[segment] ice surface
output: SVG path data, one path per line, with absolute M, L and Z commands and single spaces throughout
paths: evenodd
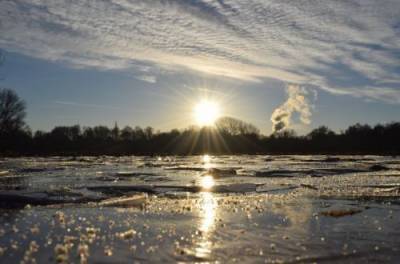
M 34 257 L 38 263 L 62 261 L 75 263 L 81 261 L 109 263 L 152 262 L 224 262 L 234 260 L 241 262 L 375 262 L 398 262 L 400 258 L 400 158 L 375 156 L 216 156 L 205 162 L 202 156 L 178 157 L 102 157 L 89 157 L 4 158 L 0 160 L 0 263 L 8 263 Z

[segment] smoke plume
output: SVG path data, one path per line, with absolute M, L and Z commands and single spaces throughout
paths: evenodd
M 292 120 L 292 115 L 297 112 L 299 115 L 300 122 L 307 125 L 311 123 L 311 106 L 307 98 L 308 92 L 303 88 L 298 85 L 294 84 L 290 84 L 287 88 L 288 99 L 280 106 L 274 110 L 271 116 L 271 120 L 273 125 L 273 132 L 279 132 L 284 130 L 290 127 Z

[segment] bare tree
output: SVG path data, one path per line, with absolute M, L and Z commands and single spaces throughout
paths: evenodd
M 247 135 L 254 134 L 258 135 L 260 132 L 258 128 L 251 124 L 235 118 L 229 117 L 222 117 L 216 121 L 216 128 L 222 132 L 233 135 Z
M 23 129 L 25 125 L 24 119 L 26 115 L 25 111 L 26 107 L 25 102 L 19 98 L 19 97 L 13 90 L 7 89 L 0 89 L 0 134 L 11 133 Z

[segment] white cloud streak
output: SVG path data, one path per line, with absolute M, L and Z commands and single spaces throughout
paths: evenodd
M 66 106 L 75 107 L 94 108 L 97 108 L 111 110 L 124 110 L 123 108 L 111 106 L 105 105 L 91 104 L 81 103 L 66 101 L 54 101 L 53 103 L 58 105 L 62 105 Z
M 131 70 L 140 80 L 156 82 L 155 72 L 161 69 L 169 71 L 192 70 L 202 73 L 245 80 L 262 82 L 264 78 L 274 78 L 285 82 L 306 85 L 313 85 L 332 93 L 349 95 L 392 103 L 400 103 L 400 20 L 400 2 L 396 0 L 311 1 L 269 0 L 142 0 L 115 0 L 105 1 L 83 0 L 56 1 L 52 0 L 2 0 L 0 4 L 0 47 L 39 58 L 67 63 L 74 67 L 93 67 L 106 70 L 113 69 Z

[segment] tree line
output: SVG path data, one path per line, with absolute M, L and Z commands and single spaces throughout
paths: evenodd
M 168 132 L 155 131 L 152 127 L 141 128 L 128 126 L 121 128 L 116 124 L 111 128 L 106 126 L 82 127 L 78 125 L 70 126 L 58 126 L 48 132 L 40 131 L 32 132 L 24 122 L 25 112 L 25 103 L 12 90 L 2 89 L 0 93 L 0 155 L 5 156 L 32 155 L 184 155 L 209 153 L 210 154 L 378 154 L 395 155 L 400 153 L 400 123 L 396 122 L 372 126 L 359 124 L 352 125 L 343 131 L 337 133 L 324 126 L 315 129 L 306 135 L 299 136 L 292 130 L 286 130 L 266 136 L 261 134 L 259 130 L 254 125 L 232 117 L 224 117 L 219 119 L 213 127 L 191 127 L 182 130 L 174 129 Z

